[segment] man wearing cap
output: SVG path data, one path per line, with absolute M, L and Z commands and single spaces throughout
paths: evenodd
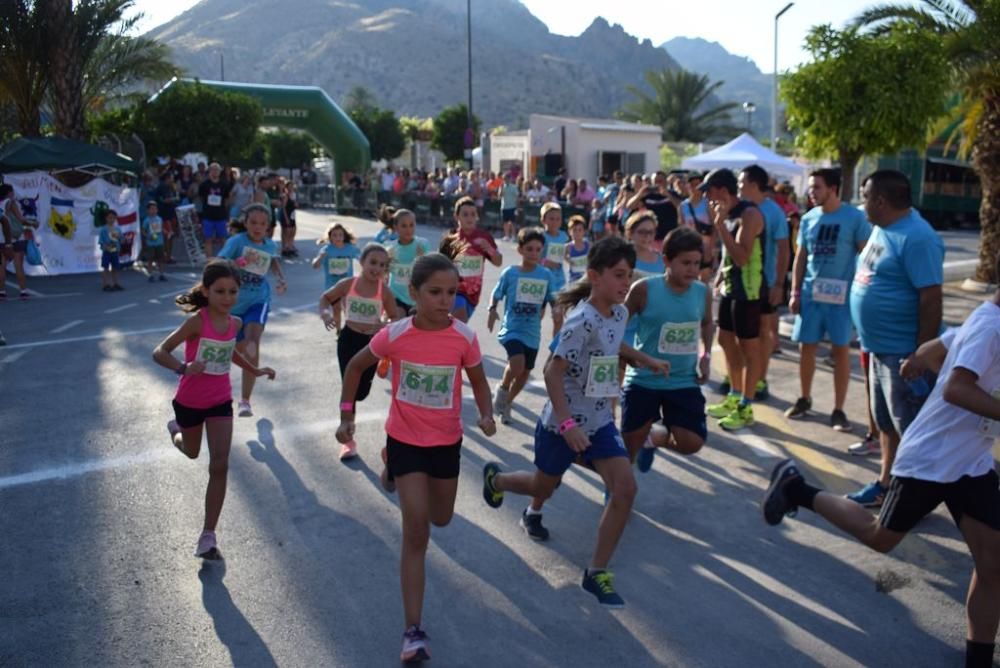
M 201 218 L 204 240 L 204 249 L 206 258 L 214 257 L 213 243 L 217 238 L 220 248 L 228 236 L 228 201 L 231 190 L 231 183 L 220 181 L 221 167 L 217 162 L 212 162 L 208 169 L 208 178 L 199 185 L 199 195 L 203 203 Z
M 716 284 L 721 295 L 718 318 L 719 342 L 725 353 L 731 388 L 724 401 L 707 408 L 707 414 L 720 419 L 719 426 L 730 432 L 754 424 L 752 405 L 761 366 L 761 299 L 765 290 L 764 274 L 766 239 L 763 216 L 754 204 L 738 197 L 737 177 L 728 169 L 712 170 L 699 187 L 707 197 L 714 224 L 723 246 L 722 260 Z

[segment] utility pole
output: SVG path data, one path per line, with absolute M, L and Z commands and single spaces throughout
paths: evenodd
M 789 2 L 782 10 L 775 15 L 774 36 L 774 64 L 772 87 L 771 131 L 771 150 L 776 152 L 778 131 L 777 127 L 778 101 L 778 22 L 781 16 L 793 6 L 795 2 Z

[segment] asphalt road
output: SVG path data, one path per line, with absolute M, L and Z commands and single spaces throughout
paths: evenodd
M 336 459 L 339 387 L 334 340 L 312 311 L 323 281 L 304 260 L 288 264 L 291 290 L 276 301 L 263 346 L 263 363 L 278 369 L 277 381 L 258 383 L 254 418 L 236 419 L 228 493 L 219 533 L 227 568 L 203 567 L 191 554 L 201 523 L 207 460 L 188 461 L 170 446 L 165 429 L 176 378 L 152 362 L 151 349 L 181 318 L 170 297 L 195 280 L 188 270 L 173 270 L 169 284 L 148 284 L 135 272 L 124 276 L 125 292 L 102 294 L 96 275 L 33 279 L 34 299 L 0 304 L 0 327 L 9 342 L 0 355 L 0 666 L 223 666 L 396 666 L 402 618 L 398 589 L 399 516 L 396 499 L 377 485 L 388 393 L 382 380 L 359 410 L 359 460 L 345 466 Z M 631 520 L 612 564 L 626 609 L 607 612 L 579 587 L 601 509 L 602 485 L 591 472 L 574 468 L 545 510 L 551 541 L 533 544 L 516 524 L 524 503 L 511 496 L 499 511 L 486 507 L 480 495 L 481 466 L 494 458 L 509 468 L 530 468 L 532 424 L 545 399 L 538 372 L 515 413 L 515 423 L 488 439 L 475 430 L 471 396 L 465 403 L 466 434 L 455 520 L 432 534 L 424 618 L 436 666 L 810 666 L 962 666 L 964 646 L 964 597 L 973 564 L 944 510 L 930 517 L 890 556 L 871 553 L 806 512 L 775 529 L 764 525 L 757 506 L 771 468 L 781 456 L 797 456 L 811 479 L 837 492 L 850 492 L 876 476 L 877 463 L 845 454 L 863 430 L 863 389 L 856 369 L 847 410 L 857 429 L 853 438 L 827 428 L 833 375 L 820 364 L 814 395 L 819 418 L 791 424 L 780 414 L 798 395 L 796 355 L 788 345 L 772 367 L 772 399 L 757 409 L 758 426 L 734 437 L 713 427 L 705 450 L 691 458 L 659 454 L 650 474 L 639 474 L 640 491 Z M 485 328 L 485 308 L 471 320 L 481 337 L 490 381 L 500 378 L 504 352 Z M 301 211 L 300 248 L 308 252 L 330 217 Z M 375 223 L 352 220 L 362 238 L 375 234 Z M 488 268 L 488 288 L 499 273 Z M 436 240 L 439 229 L 421 231 Z

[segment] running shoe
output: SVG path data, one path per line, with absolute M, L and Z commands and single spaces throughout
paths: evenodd
M 112 286 L 112 290 L 115 291 L 124 291 L 124 289 L 120 284 L 116 284 Z M 24 294 L 22 292 L 22 298 L 26 298 Z
M 785 416 L 790 419 L 802 419 L 806 417 L 811 413 L 812 403 L 810 398 L 801 397 L 797 399 L 794 405 L 785 411 Z
M 762 401 L 767 400 L 770 396 L 768 383 L 764 379 L 757 382 L 755 389 L 755 400 L 759 400 Z
M 532 514 L 528 514 L 527 509 L 525 509 L 522 514 L 519 524 L 531 539 L 539 542 L 548 540 L 549 536 L 549 530 L 542 525 L 542 513 Z
M 835 409 L 832 413 L 830 419 L 831 427 L 837 431 L 846 433 L 852 431 L 852 426 L 843 410 Z
M 22 290 L 19 294 L 19 298 L 22 300 L 27 300 L 30 298 L 30 294 L 28 291 Z
M 591 571 L 585 570 L 581 586 L 585 590 L 593 594 L 601 605 L 610 608 L 619 609 L 624 607 L 625 603 L 621 596 L 615 591 L 613 584 L 613 575 L 610 571 L 604 570 L 599 570 Z
M 252 417 L 253 415 L 251 405 L 249 401 L 242 398 L 238 403 L 238 417 Z
M 726 375 L 720 384 L 718 390 L 720 394 L 724 394 L 728 395 L 731 389 L 731 384 L 730 379 L 728 375 Z
M 848 447 L 849 454 L 856 456 L 869 456 L 881 454 L 881 449 L 879 439 L 874 436 L 871 432 L 867 432 L 863 440 Z
M 761 508 L 765 521 L 772 526 L 779 524 L 786 515 L 793 515 L 797 509 L 795 505 L 790 502 L 787 496 L 788 485 L 803 478 L 793 459 L 786 459 L 775 466 L 772 472 L 768 489 L 761 503 Z
M 381 358 L 376 369 L 376 375 L 380 378 L 386 378 L 389 374 L 391 363 L 389 358 Z
M 346 461 L 355 458 L 357 455 L 357 444 L 352 440 L 341 445 L 341 450 L 339 456 L 340 461 Z
M 726 431 L 735 431 L 747 427 L 752 426 L 755 422 L 752 405 L 748 404 L 743 406 L 739 406 L 729 415 L 719 421 L 719 426 Z
M 718 419 L 724 418 L 728 416 L 739 407 L 740 397 L 737 395 L 727 395 L 725 399 L 720 403 L 707 406 L 706 410 L 706 414 L 711 417 Z
M 648 436 L 645 441 L 637 456 L 636 461 L 637 467 L 639 471 L 645 473 L 649 471 L 653 464 L 655 455 L 656 447 Z
M 488 505 L 493 508 L 498 508 L 502 505 L 504 498 L 504 493 L 495 489 L 494 485 L 494 477 L 501 472 L 499 465 L 494 462 L 489 462 L 484 466 L 483 473 L 483 498 Z
M 103 286 L 102 289 L 102 291 L 107 292 L 112 292 L 113 290 L 112 286 Z
M 865 507 L 874 508 L 881 507 L 887 490 L 877 480 L 868 484 L 857 492 L 848 495 L 845 497 Z
M 509 412 L 509 391 L 499 386 L 495 390 L 494 407 L 494 413 L 500 416 L 501 422 L 506 425 L 510 423 Z
M 6 346 L 7 344 L 6 340 L 2 334 L 1 332 L 0 335 L 0 346 Z
M 176 436 L 181 433 L 181 429 L 176 421 L 177 420 L 170 420 L 167 424 L 168 433 L 170 434 L 171 445 L 179 450 L 183 453 L 182 446 L 177 441 Z
M 198 540 L 195 556 L 208 561 L 221 561 L 223 558 L 221 551 L 218 549 L 216 535 L 214 531 L 203 531 Z
M 390 476 L 388 466 L 388 457 L 387 448 L 383 447 L 381 451 L 381 458 L 383 462 L 383 469 L 380 475 L 380 481 L 384 490 L 389 493 L 394 493 L 396 489 L 396 485 L 394 479 Z
M 401 661 L 405 663 L 417 663 L 431 659 L 428 647 L 428 635 L 416 625 L 412 625 L 404 632 L 403 637 L 402 651 L 400 657 Z
M 7 294 L 6 290 L 2 290 L 4 291 L 0 291 L 0 301 L 6 301 L 7 298 Z

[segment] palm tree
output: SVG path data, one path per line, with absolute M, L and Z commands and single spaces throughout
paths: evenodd
M 713 137 L 729 135 L 734 130 L 728 113 L 738 107 L 738 103 L 726 103 L 709 107 L 710 98 L 724 82 L 711 83 L 707 75 L 699 75 L 680 69 L 675 70 L 665 69 L 658 71 L 647 71 L 644 78 L 653 95 L 630 85 L 625 89 L 637 99 L 624 105 L 618 116 L 624 120 L 661 126 L 663 141 L 679 141 L 701 142 Z
M 0 3 L 0 101 L 13 104 L 16 110 L 18 131 L 25 136 L 38 136 L 40 132 L 40 109 L 46 88 L 47 54 L 48 45 L 44 38 L 42 16 L 38 4 L 22 0 L 11 0 Z
M 956 107 L 959 122 L 954 124 L 961 136 L 961 150 L 964 155 L 971 155 L 972 164 L 980 179 L 982 194 L 980 209 L 981 245 L 975 279 L 982 282 L 996 282 L 995 265 L 1000 249 L 1000 39 L 1000 0 L 925 0 L 919 5 L 888 4 L 874 7 L 855 17 L 854 23 L 881 32 L 900 22 L 914 25 L 940 37 L 954 72 L 955 87 L 962 97 L 962 103 Z
M 119 102 L 136 102 L 149 96 L 145 92 L 136 89 L 136 84 L 143 82 L 152 82 L 159 84 L 181 74 L 181 70 L 170 61 L 170 51 L 167 46 L 155 40 L 144 37 L 129 37 L 120 31 L 116 34 L 106 34 L 100 41 L 97 48 L 88 58 L 85 66 L 82 102 L 85 111 L 102 111 L 109 105 Z

